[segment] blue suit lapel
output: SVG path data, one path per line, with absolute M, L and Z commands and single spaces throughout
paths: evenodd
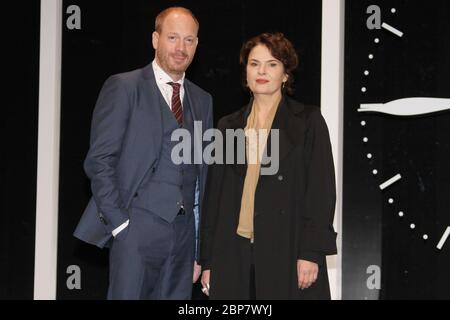
M 133 129 L 135 135 L 134 150 L 136 155 L 133 167 L 128 169 L 128 173 L 131 178 L 129 189 L 130 193 L 125 205 L 128 207 L 134 194 L 148 170 L 152 167 L 156 167 L 159 159 L 162 145 L 162 116 L 160 103 L 158 95 L 158 91 L 151 64 L 143 69 L 143 75 L 139 80 L 137 92 L 135 96 L 136 102 L 136 106 L 133 117 L 133 121 L 130 125 Z
M 199 140 L 194 142 L 194 152 L 196 155 L 194 159 L 195 160 L 199 159 L 202 163 L 203 155 L 203 139 L 202 141 L 203 133 L 203 128 L 201 131 L 199 126 L 195 126 L 195 121 L 201 121 L 203 127 L 204 123 L 205 119 L 201 118 L 202 114 L 200 107 L 200 103 L 197 98 L 193 93 L 192 86 L 189 80 L 186 79 L 184 85 L 185 91 L 185 95 L 184 99 L 188 101 L 188 102 L 194 123 L 194 135 L 193 139 L 197 138 Z M 197 164 L 197 168 L 199 173 L 200 179 L 203 175 L 203 165 Z M 183 105 L 186 106 L 185 102 Z M 200 146 L 200 148 L 197 147 Z
M 143 80 L 140 84 L 139 91 L 140 96 L 142 97 L 140 102 L 142 106 L 144 118 L 144 124 L 149 131 L 149 136 L 145 137 L 147 139 L 153 139 L 154 147 L 158 153 L 158 157 L 162 143 L 162 115 L 159 97 L 160 93 L 155 80 L 153 69 L 151 63 L 143 69 Z
M 194 120 L 195 121 L 202 121 L 201 114 L 200 103 L 199 103 L 197 98 L 192 92 L 192 87 L 190 82 L 186 78 L 184 86 L 185 90 L 185 98 L 183 99 L 187 99 L 189 104 L 191 113 Z

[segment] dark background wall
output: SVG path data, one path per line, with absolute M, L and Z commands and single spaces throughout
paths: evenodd
M 57 295 L 59 299 L 103 299 L 106 295 L 108 271 L 107 251 L 84 244 L 72 237 L 72 233 L 90 196 L 89 182 L 82 169 L 82 164 L 88 148 L 91 114 L 101 86 L 109 75 L 142 67 L 151 62 L 154 55 L 151 43 L 151 34 L 154 29 L 154 19 L 159 12 L 168 6 L 181 5 L 191 9 L 200 21 L 199 44 L 194 61 L 187 73 L 188 78 L 212 94 L 214 98 L 215 120 L 238 109 L 248 101 L 249 95 L 241 88 L 241 69 L 239 65 L 239 51 L 243 42 L 253 36 L 266 31 L 281 31 L 293 42 L 299 53 L 301 64 L 296 76 L 296 97 L 303 102 L 318 104 L 320 100 L 321 1 L 300 1 L 290 0 L 278 1 L 276 5 L 268 1 L 111 1 L 64 1 L 64 13 L 69 5 L 78 5 L 81 10 L 81 30 L 69 30 L 63 25 L 61 151 L 58 262 L 58 288 Z M 67 267 L 77 265 L 81 270 L 81 290 L 69 290 L 66 285 Z
M 40 1 L 28 1 L 24 11 L 23 2 L 10 2 L 4 18 L 8 27 L 4 32 L 3 45 L 4 62 L 2 69 L 2 96 L 4 100 L 2 104 L 1 129 L 1 143 L 0 210 L 0 299 L 33 299 L 36 192 L 37 149 L 39 70 L 40 2 Z M 14 15 L 14 19 L 9 19 L 10 15 Z
M 435 248 L 450 221 L 450 112 L 422 116 L 400 117 L 378 114 L 361 114 L 356 111 L 361 103 L 383 103 L 400 98 L 417 97 L 450 98 L 450 3 L 444 0 L 422 1 L 388 0 L 366 1 L 348 0 L 346 10 L 345 99 L 343 234 L 343 299 L 450 299 L 450 293 L 450 244 L 448 239 L 441 252 Z M 365 12 L 369 5 L 378 5 L 381 9 L 381 20 L 404 32 L 404 36 L 400 38 L 385 30 L 370 30 L 365 26 L 369 15 Z M 373 284 L 369 266 L 377 266 L 381 272 L 381 282 L 379 288 L 369 288 L 366 283 Z M 380 184 L 397 174 L 401 174 L 403 179 L 382 192 L 378 187 Z M 371 71 L 369 76 L 363 76 L 364 69 Z M 379 170 L 377 176 L 372 173 L 373 169 Z M 375 55 L 373 60 L 368 59 L 369 54 Z M 369 141 L 363 144 L 363 137 L 367 137 Z M 361 91 L 361 87 L 366 87 L 366 94 Z M 374 156 L 370 159 L 366 158 L 368 153 Z M 396 8 L 396 13 L 391 13 L 391 8 Z M 366 121 L 366 126 L 361 126 L 361 121 Z M 374 38 L 379 38 L 380 42 L 376 44 Z M 416 229 L 409 228 L 413 222 Z M 404 213 L 403 217 L 398 216 L 400 211 Z M 428 236 L 428 240 L 423 239 L 424 234 Z M 388 199 L 394 199 L 390 205 Z

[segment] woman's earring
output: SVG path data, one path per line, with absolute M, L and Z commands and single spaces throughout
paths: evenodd
M 283 82 L 282 86 L 282 90 L 286 89 L 285 88 L 286 82 Z

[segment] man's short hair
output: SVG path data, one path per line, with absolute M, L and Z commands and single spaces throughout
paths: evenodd
M 182 7 L 169 7 L 159 13 L 155 20 L 155 31 L 159 33 L 161 33 L 164 20 L 169 14 L 175 11 L 177 11 L 188 15 L 191 16 L 197 25 L 198 29 L 199 27 L 199 23 L 197 19 L 190 9 L 189 11 L 189 9 Z

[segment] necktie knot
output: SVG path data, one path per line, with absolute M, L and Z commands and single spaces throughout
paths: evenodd
M 175 94 L 179 93 L 180 89 L 180 85 L 181 86 L 179 83 L 169 82 L 167 84 L 171 85 L 173 89 L 174 94 Z

